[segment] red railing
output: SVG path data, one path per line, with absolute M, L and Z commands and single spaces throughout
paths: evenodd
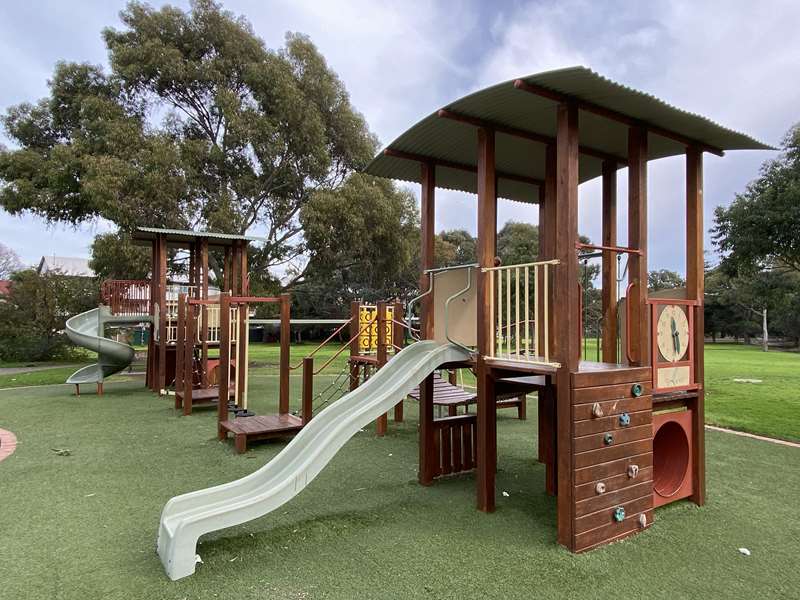
M 101 298 L 103 303 L 108 305 L 113 315 L 150 315 L 151 302 L 150 297 L 150 280 L 107 280 L 102 283 L 101 290 Z

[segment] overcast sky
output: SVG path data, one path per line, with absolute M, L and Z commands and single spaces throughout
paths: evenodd
M 785 131 L 800 119 L 800 1 L 735 1 L 601 2 L 573 0 L 526 2 L 406 2 L 241 1 L 227 0 L 225 7 L 248 18 L 269 47 L 280 47 L 286 30 L 307 33 L 343 80 L 353 102 L 385 145 L 423 116 L 465 94 L 500 81 L 555 68 L 583 64 L 616 81 L 653 94 L 681 108 L 698 113 L 771 144 L 779 143 Z M 0 109 L 45 96 L 54 64 L 59 60 L 108 63 L 100 32 L 104 26 L 119 26 L 118 12 L 125 3 L 110 0 L 74 2 L 30 0 L 0 3 Z M 684 271 L 683 160 L 675 158 L 650 163 L 649 204 L 650 267 Z M 44 254 L 88 257 L 92 235 L 109 227 L 101 222 L 79 228 L 50 227 L 34 217 L 15 218 L 0 210 L 0 241 L 14 248 L 27 263 L 34 263 Z M 711 226 L 714 206 L 728 204 L 757 174 L 762 161 L 775 156 L 775 152 L 738 151 L 721 158 L 705 155 L 705 225 Z M 437 200 L 436 230 L 458 227 L 476 231 L 475 196 L 440 191 Z M 600 234 L 599 181 L 580 186 L 580 231 L 597 241 Z M 498 219 L 536 222 L 536 207 L 501 201 Z M 620 242 L 625 242 L 625 170 L 619 172 Z

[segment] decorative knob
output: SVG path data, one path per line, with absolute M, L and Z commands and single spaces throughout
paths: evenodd
M 639 466 L 635 464 L 631 464 L 633 465 L 629 465 L 627 469 L 627 473 L 629 478 L 635 478 L 638 474 L 639 470 Z
M 627 413 L 622 413 L 619 417 L 619 424 L 624 427 L 630 425 L 630 415 Z
M 636 383 L 632 385 L 631 389 L 631 393 L 634 397 L 638 397 L 642 395 L 643 391 L 643 387 L 640 383 Z
M 600 495 L 606 492 L 606 484 L 602 482 L 598 482 L 595 488 L 596 494 Z
M 611 433 L 606 433 L 604 436 L 603 440 L 605 445 L 611 445 L 613 442 L 613 434 Z
M 647 517 L 645 513 L 641 513 L 639 516 L 638 523 L 640 527 L 641 528 L 645 528 L 647 525 Z
M 624 507 L 619 507 L 615 508 L 613 512 L 613 518 L 615 522 L 622 522 L 625 518 L 625 511 Z
M 592 407 L 592 416 L 596 418 L 603 417 L 604 413 L 601 406 L 598 402 L 595 402 Z

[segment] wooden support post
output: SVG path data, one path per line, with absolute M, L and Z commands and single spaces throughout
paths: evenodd
M 603 314 L 601 343 L 602 351 L 602 361 L 610 363 L 618 362 L 617 352 L 617 254 L 610 251 L 604 251 L 602 258 L 602 316 Z M 617 246 L 617 162 L 607 160 L 603 162 L 602 169 L 602 246 Z
M 376 307 L 377 346 L 377 363 L 376 368 L 379 369 L 385 365 L 388 357 L 387 352 L 387 325 L 389 324 L 387 320 L 387 302 L 383 301 L 378 301 Z M 388 427 L 388 414 L 384 413 L 378 417 L 376 424 L 376 432 L 378 436 L 384 436 Z
M 236 377 L 238 394 L 236 400 L 236 404 L 239 409 L 247 409 L 247 392 L 246 388 L 247 382 L 247 371 L 249 367 L 247 363 L 247 345 L 248 343 L 247 312 L 250 306 L 246 303 L 237 303 L 238 324 L 236 348 Z M 281 359 L 283 352 L 283 346 L 281 343 Z
M 185 380 L 187 376 L 186 372 L 188 369 L 188 377 L 191 382 L 192 375 L 190 366 L 187 370 L 185 363 L 191 365 L 191 361 L 185 361 L 186 324 L 186 306 L 187 295 L 182 293 L 178 295 L 177 315 L 175 365 L 175 400 L 174 405 L 175 409 L 180 409 L 182 406 L 178 393 L 183 393 Z
M 404 329 L 399 323 L 404 319 L 403 313 L 404 307 L 402 302 L 395 300 L 393 307 L 392 342 L 395 347 L 394 354 L 399 352 L 398 348 L 402 348 L 404 345 L 405 334 Z M 404 401 L 402 398 L 394 408 L 394 420 L 399 423 L 404 421 Z
M 629 180 L 628 187 L 628 247 L 640 250 L 639 254 L 630 254 L 628 270 L 629 284 L 634 283 L 630 296 L 626 301 L 631 318 L 626 324 L 626 334 L 629 338 L 632 363 L 637 366 L 645 366 L 650 364 L 649 333 L 647 323 L 648 318 L 647 293 L 648 276 L 647 263 L 647 130 L 641 127 L 630 127 L 628 141 L 629 166 L 628 171 Z
M 556 207 L 556 187 L 557 171 L 556 166 L 557 158 L 555 145 L 547 145 L 545 156 L 545 183 L 539 208 L 539 260 L 547 260 L 555 258 Z M 539 295 L 539 304 L 543 312 L 546 305 L 549 309 L 549 314 L 540 314 L 540 320 L 550 319 L 552 312 L 552 302 L 545 302 L 544 295 L 544 275 L 542 274 L 536 283 Z M 540 327 L 537 333 L 538 339 L 539 355 L 544 353 L 540 350 L 545 347 L 544 328 Z M 554 330 L 551 326 L 548 331 L 549 347 L 554 349 Z M 547 287 L 552 290 L 552 268 Z
M 687 148 L 686 158 L 687 234 L 686 268 L 687 298 L 699 301 L 694 317 L 694 366 L 695 380 L 700 386 L 694 406 L 693 415 L 693 494 L 691 498 L 698 505 L 705 504 L 706 489 L 705 478 L 704 407 L 704 265 L 703 240 L 704 236 L 703 217 L 703 159 L 702 150 L 694 146 Z
M 491 303 L 490 275 L 478 270 L 477 285 L 477 351 L 478 355 L 477 364 L 477 508 L 485 512 L 493 512 L 495 508 L 496 441 L 496 402 L 493 378 L 484 357 L 489 354 L 493 335 L 489 310 Z M 496 251 L 496 221 L 497 207 L 495 157 L 495 131 L 485 128 L 478 128 L 478 176 L 477 180 L 478 202 L 478 261 L 481 268 L 493 267 Z
M 156 361 L 155 325 L 152 318 L 148 328 L 149 331 L 146 376 L 146 386 L 152 391 L 156 391 L 157 381 L 156 383 L 157 360 Z M 158 296 L 158 264 L 156 250 L 157 242 L 154 240 L 151 245 L 151 273 L 149 297 L 149 312 L 152 317 L 155 313 L 155 303 Z
M 280 295 L 280 362 L 279 385 L 279 414 L 289 414 L 289 401 L 290 385 L 289 372 L 291 335 L 290 312 L 291 306 L 290 295 L 286 293 Z
M 305 425 L 312 419 L 313 403 L 313 395 L 314 361 L 313 357 L 306 357 L 303 359 L 302 372 L 302 405 L 301 414 L 303 426 Z
M 227 432 L 219 425 L 223 422 L 228 420 L 228 407 L 230 376 L 230 343 L 231 339 L 230 332 L 230 296 L 226 291 L 220 294 L 220 348 L 219 381 L 218 420 L 218 438 L 224 441 L 227 437 Z
M 231 292 L 232 290 L 232 250 L 231 246 L 226 246 L 224 250 L 223 269 L 223 286 L 222 291 Z
M 553 304 L 559 308 L 552 313 L 553 321 L 555 355 L 561 364 L 556 374 L 556 411 L 555 409 L 558 489 L 557 512 L 558 542 L 572 549 L 574 524 L 572 430 L 571 373 L 577 370 L 580 352 L 580 292 L 577 284 L 579 272 L 577 254 L 574 246 L 577 241 L 578 189 L 578 108 L 574 103 L 561 103 L 557 110 L 557 148 L 556 207 L 555 254 L 560 263 L 555 269 Z
M 421 172 L 421 263 L 420 290 L 424 291 L 429 289 L 429 276 L 424 271 L 434 267 L 435 215 L 435 195 L 436 167 L 433 163 L 424 162 L 420 164 Z M 419 465 L 418 478 L 421 485 L 430 485 L 434 479 L 439 459 L 436 454 L 435 441 L 433 402 L 433 374 L 423 380 L 420 385 L 419 410 Z M 422 299 L 420 317 L 420 339 L 433 339 L 434 326 L 433 293 Z
M 156 242 L 157 246 L 157 257 L 159 276 L 157 301 L 159 306 L 159 329 L 157 379 L 157 390 L 159 393 L 166 388 L 167 324 L 168 313 L 166 304 L 167 290 L 167 246 L 165 234 L 158 234 Z
M 197 281 L 198 288 L 196 292 L 201 299 L 208 300 L 209 277 L 208 238 L 202 238 L 199 243 L 198 270 L 199 277 Z M 207 305 L 202 305 L 200 309 L 201 311 L 200 333 L 201 349 L 201 387 L 205 389 L 209 387 L 208 374 L 208 357 L 209 353 L 208 336 L 208 309 Z
M 359 386 L 360 380 L 360 364 L 354 360 L 360 354 L 359 339 L 360 323 L 359 319 L 360 315 L 360 302 L 352 300 L 351 305 L 350 337 L 349 352 L 350 359 L 349 363 L 350 373 L 350 391 L 354 390 Z
M 184 337 L 183 342 L 179 341 L 178 343 L 183 343 L 184 347 L 183 352 L 184 364 L 183 366 L 185 377 L 183 385 L 183 396 L 182 403 L 183 413 L 186 417 L 192 414 L 193 404 L 194 374 L 194 354 L 197 318 L 196 315 L 196 310 L 192 304 L 185 305 L 185 318 Z

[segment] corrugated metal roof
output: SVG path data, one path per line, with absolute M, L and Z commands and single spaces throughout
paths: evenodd
M 578 100 L 620 113 L 644 124 L 670 131 L 708 146 L 722 150 L 774 148 L 742 133 L 723 127 L 702 116 L 679 109 L 653 96 L 612 81 L 584 67 L 572 67 L 518 78 L 526 82 Z M 557 101 L 515 88 L 515 79 L 489 87 L 452 102 L 443 108 L 458 114 L 553 138 L 556 134 L 556 115 Z M 474 167 L 477 163 L 477 135 L 474 125 L 439 117 L 436 111 L 413 126 L 386 147 L 390 150 L 420 155 Z M 496 136 L 496 171 L 529 178 L 544 180 L 545 144 L 499 132 Z M 580 145 L 623 158 L 627 155 L 628 125 L 581 109 L 579 119 Z M 416 161 L 386 155 L 383 150 L 366 168 L 365 172 L 378 176 L 411 182 L 420 182 L 420 168 Z M 476 177 L 472 172 L 437 166 L 437 187 L 476 193 Z M 534 184 L 500 178 L 498 182 L 498 197 L 526 202 L 538 202 L 538 189 Z M 648 160 L 685 153 L 684 143 L 650 132 L 648 143 Z M 602 158 L 581 153 L 579 167 L 579 181 L 584 182 L 601 175 Z
M 165 235 L 168 243 L 183 242 L 189 242 L 201 238 L 205 238 L 209 239 L 212 245 L 225 246 L 231 245 L 234 241 L 262 241 L 262 238 L 252 236 L 210 232 L 147 227 L 138 227 L 132 236 L 132 239 L 140 241 L 151 241 L 155 239 L 157 235 Z

